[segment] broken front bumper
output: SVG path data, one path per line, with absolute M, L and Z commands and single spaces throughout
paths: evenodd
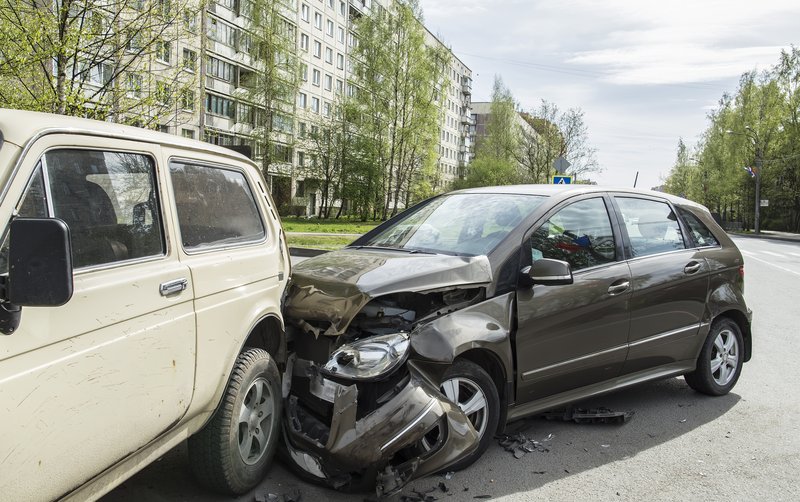
M 374 481 L 378 496 L 393 494 L 410 480 L 445 469 L 478 446 L 478 436 L 470 421 L 459 408 L 446 399 L 412 364 L 407 364 L 409 375 L 407 382 L 390 400 L 361 419 L 357 419 L 358 389 L 355 384 L 346 387 L 336 385 L 331 422 L 327 425 L 305 411 L 302 402 L 291 395 L 286 406 L 287 418 L 284 422 L 285 440 L 289 456 L 308 476 L 337 488 L 362 485 Z M 421 446 L 423 437 L 432 433 L 434 439 Z

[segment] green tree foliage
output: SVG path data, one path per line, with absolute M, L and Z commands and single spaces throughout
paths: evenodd
M 453 188 L 462 188 L 482 186 L 504 185 L 517 183 L 523 178 L 517 159 L 517 154 L 520 144 L 520 128 L 514 98 L 511 92 L 504 84 L 500 76 L 495 76 L 489 115 L 487 121 L 485 134 L 476 138 L 475 157 L 470 164 L 465 178 L 456 182 Z
M 252 0 L 250 56 L 254 62 L 255 72 L 242 72 L 239 85 L 247 91 L 242 109 L 255 111 L 254 104 L 264 111 L 256 120 L 257 126 L 253 133 L 264 173 L 280 170 L 281 164 L 288 165 L 282 152 L 292 152 L 293 142 L 294 103 L 299 83 L 299 63 L 296 51 L 297 29 L 286 17 L 293 16 L 292 0 Z
M 700 202 L 721 215 L 724 220 L 742 222 L 747 227 L 752 225 L 754 210 L 754 180 L 745 168 L 756 168 L 761 163 L 761 198 L 769 200 L 769 206 L 762 208 L 762 228 L 800 232 L 800 49 L 793 47 L 788 51 L 782 51 L 778 64 L 764 72 L 749 72 L 742 75 L 735 95 L 724 95 L 715 110 L 709 114 L 709 125 L 691 156 L 686 153 L 686 147 L 680 142 L 676 163 L 665 183 L 665 190 Z
M 390 9 L 383 9 L 375 3 L 372 15 L 361 17 L 355 21 L 355 31 L 358 43 L 353 53 L 356 81 L 349 82 L 357 87 L 348 106 L 351 110 L 347 115 L 357 117 L 351 131 L 359 140 L 352 142 L 362 148 L 357 155 L 362 163 L 374 165 L 377 170 L 365 174 L 367 178 L 347 177 L 346 182 L 368 183 L 370 189 L 347 187 L 342 192 L 346 194 L 359 194 L 359 200 L 351 201 L 356 205 L 382 219 L 395 214 L 402 205 L 410 203 L 427 192 L 425 177 L 429 178 L 436 159 L 436 147 L 438 143 L 438 128 L 446 69 L 450 62 L 449 52 L 443 47 L 432 48 L 425 43 L 427 34 L 422 24 L 420 10 L 416 1 L 392 2 Z
M 146 126 L 181 120 L 179 109 L 195 107 L 196 95 L 189 90 L 196 88 L 195 73 L 182 71 L 183 65 L 197 66 L 196 58 L 180 62 L 177 40 L 199 30 L 198 6 L 194 0 L 110 0 L 103 2 L 84 0 L 63 0 L 48 2 L 37 0 L 0 0 L 0 106 L 82 116 Z

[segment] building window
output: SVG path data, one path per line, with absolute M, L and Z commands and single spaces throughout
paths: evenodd
M 297 154 L 297 165 L 301 167 L 305 166 L 305 156 L 304 152 L 298 151 Z
M 224 97 L 211 94 L 206 95 L 206 111 L 211 114 L 223 116 L 230 118 L 234 118 L 235 114 L 235 105 L 233 101 Z
M 166 63 L 171 63 L 171 44 L 169 41 L 165 41 L 161 40 L 156 43 L 156 58 Z
M 331 37 L 333 37 L 334 33 L 334 22 L 331 20 L 327 20 L 326 25 L 326 34 Z
M 307 96 L 306 94 L 301 92 L 298 96 L 298 107 L 304 109 L 305 109 L 307 105 Z
M 337 65 L 336 65 L 338 69 L 343 70 L 344 68 L 344 58 L 343 54 L 339 53 L 337 53 Z
M 309 48 L 309 39 L 308 35 L 304 34 L 301 34 L 300 41 L 300 45 L 301 49 L 307 52 L 308 52 Z
M 331 91 L 332 89 L 332 83 L 333 79 L 331 75 L 326 73 L 325 78 L 325 83 L 324 87 L 326 91 Z
M 312 96 L 311 104 L 311 108 L 314 113 L 319 113 L 320 109 L 320 102 L 319 98 L 313 97 Z
M 306 135 L 306 130 L 307 126 L 305 122 L 298 122 L 298 136 L 303 139 Z
M 192 72 L 194 72 L 196 68 L 197 54 L 196 52 L 189 49 L 183 48 L 182 66 L 183 68 Z
M 155 87 L 155 99 L 157 103 L 164 105 L 168 105 L 171 100 L 172 90 L 170 85 L 165 82 L 161 81 L 157 81 Z
M 330 47 L 326 47 L 325 50 L 325 62 L 329 64 L 333 64 L 333 51 Z
M 181 130 L 181 133 L 182 137 L 190 139 L 195 139 L 195 131 L 190 129 L 185 129 L 185 128 Z
M 346 4 L 344 1 L 340 1 L 339 4 L 339 9 L 341 17 L 346 15 Z
M 310 10 L 308 5 L 302 3 L 301 8 L 301 16 L 302 20 L 308 22 L 309 20 L 309 14 Z
M 319 12 L 315 12 L 314 17 L 314 27 L 320 30 L 322 29 L 322 16 Z
M 318 58 L 321 58 L 322 46 L 320 42 L 315 40 L 314 42 L 313 55 Z
M 142 93 L 142 76 L 138 74 L 133 73 L 129 73 L 127 80 L 127 86 L 128 96 L 136 98 L 140 98 Z
M 301 63 L 301 77 L 303 81 L 307 81 L 308 79 L 308 65 L 303 63 L 302 65 Z
M 216 78 L 229 82 L 234 82 L 234 65 L 210 56 L 207 59 L 206 69 L 207 75 Z
M 342 94 L 344 86 L 344 84 L 342 80 L 338 79 L 336 81 L 336 93 L 338 94 Z
M 323 104 L 323 114 L 328 117 L 330 117 L 332 109 L 331 108 L 331 103 L 326 101 Z
M 315 87 L 320 85 L 320 77 L 321 75 L 319 70 L 315 69 L 314 69 L 312 73 L 312 83 Z
M 344 43 L 345 41 L 345 32 L 344 28 L 340 26 L 338 29 L 337 35 L 337 39 L 340 43 Z
M 192 90 L 183 90 L 181 94 L 181 98 L 180 102 L 182 110 L 194 111 L 195 107 L 195 92 Z

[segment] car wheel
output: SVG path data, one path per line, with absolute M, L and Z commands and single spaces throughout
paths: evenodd
M 683 376 L 690 387 L 699 392 L 710 395 L 719 396 L 726 394 L 734 387 L 740 375 L 743 363 L 743 338 L 739 326 L 732 320 L 725 318 L 720 318 L 713 323 L 711 329 L 698 358 L 695 371 Z
M 497 429 L 500 413 L 500 402 L 497 389 L 492 379 L 483 368 L 468 360 L 457 360 L 445 373 L 441 386 L 441 390 L 448 399 L 459 406 L 471 422 L 478 434 L 479 442 L 477 449 L 470 454 L 448 468 L 454 470 L 461 470 L 475 462 L 488 448 Z M 425 436 L 420 443 L 423 450 L 430 450 L 438 441 L 441 433 L 437 427 Z
M 277 366 L 269 354 L 265 350 L 252 348 L 244 351 L 238 357 L 222 402 L 205 428 L 189 439 L 189 451 L 193 473 L 199 482 L 214 490 L 234 494 L 241 494 L 255 487 L 264 477 L 269 467 L 280 437 L 279 430 L 282 406 L 281 381 Z

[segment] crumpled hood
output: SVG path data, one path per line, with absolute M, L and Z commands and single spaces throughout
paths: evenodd
M 421 292 L 454 286 L 489 284 L 492 279 L 491 266 L 486 256 L 471 257 L 409 253 L 401 251 L 351 248 L 335 251 L 304 261 L 292 268 L 291 284 L 285 307 L 286 316 L 297 321 L 330 321 L 332 326 L 323 334 L 335 336 L 343 333 L 354 317 L 371 299 L 384 295 L 401 292 Z

